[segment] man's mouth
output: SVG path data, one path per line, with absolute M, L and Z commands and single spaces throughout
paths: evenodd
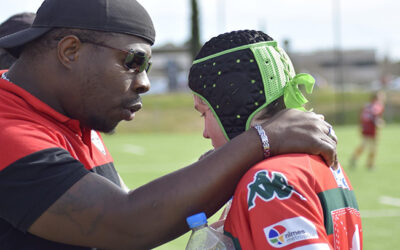
M 142 107 L 142 103 L 139 102 L 132 105 L 130 105 L 124 108 L 124 112 L 123 119 L 128 121 L 133 120 L 134 116 L 135 118 L 135 113 L 141 109 Z
M 140 103 L 135 103 L 135 104 L 128 107 L 127 109 L 128 109 L 133 113 L 137 112 L 138 111 L 142 108 L 142 103 L 138 102 Z

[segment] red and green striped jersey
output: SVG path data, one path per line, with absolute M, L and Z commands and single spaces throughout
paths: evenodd
M 320 157 L 303 154 L 289 154 L 270 158 L 254 166 L 243 176 L 236 189 L 231 207 L 224 226 L 225 233 L 233 238 L 237 249 L 256 250 L 270 249 L 362 249 L 362 231 L 360 215 L 352 187 L 348 178 L 341 167 L 336 170 L 327 167 Z

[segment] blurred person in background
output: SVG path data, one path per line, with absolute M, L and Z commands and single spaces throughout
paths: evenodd
M 121 120 L 133 120 L 142 106 L 141 95 L 149 90 L 150 84 L 147 74 L 151 64 L 151 48 L 155 40 L 155 32 L 151 18 L 145 9 L 135 0 L 45 0 L 37 12 L 36 17 L 31 27 L 0 39 L 0 46 L 18 58 L 8 71 L 1 74 L 0 85 L 0 203 L 0 250 L 17 249 L 43 250 L 50 249 L 150 249 L 173 239 L 188 231 L 185 218 L 202 210 L 209 216 L 215 213 L 232 195 L 235 187 L 241 176 L 253 165 L 264 158 L 260 137 L 255 129 L 244 132 L 212 154 L 198 162 L 157 179 L 132 191 L 124 190 L 111 156 L 103 142 L 100 132 L 112 133 Z M 261 125 L 270 139 L 270 154 L 275 155 L 292 152 L 305 152 L 322 155 L 330 165 L 335 160 L 336 143 L 328 135 L 330 126 L 321 120 L 316 114 L 290 110 Z
M 211 140 L 214 147 L 218 149 L 244 131 L 254 127 L 258 130 L 262 139 L 267 159 L 253 166 L 242 178 L 236 188 L 224 226 L 225 233 L 233 239 L 236 249 L 362 249 L 362 234 L 361 219 L 356 199 L 350 182 L 339 163 L 336 168 L 328 168 L 321 157 L 307 154 L 285 154 L 273 157 L 269 156 L 268 140 L 259 124 L 274 119 L 274 115 L 290 108 L 305 110 L 303 106 L 307 101 L 299 90 L 297 85 L 304 85 L 307 92 L 311 93 L 315 81 L 313 77 L 307 74 L 296 74 L 290 59 L 271 37 L 260 31 L 243 30 L 223 34 L 213 38 L 204 45 L 198 54 L 189 73 L 189 85 L 194 93 L 195 110 L 199 111 L 204 120 L 203 136 Z M 211 226 L 217 227 L 222 223 L 219 221 Z M 291 139 L 283 136 L 282 140 Z M 333 134 L 331 140 L 337 139 Z
M 35 15 L 34 13 L 20 13 L 12 16 L 2 23 L 0 25 L 0 38 L 5 36 L 30 27 L 33 22 Z M 4 69 L 8 69 L 14 62 L 17 59 L 5 50 L 1 48 L 0 49 L 0 70 Z
M 363 108 L 360 115 L 360 123 L 362 140 L 353 153 L 350 160 L 350 166 L 353 170 L 356 167 L 358 159 L 361 156 L 365 149 L 369 150 L 368 151 L 366 166 L 368 170 L 373 170 L 375 167 L 375 161 L 377 150 L 377 134 L 380 127 L 384 125 L 383 114 L 384 112 L 385 94 L 383 91 L 377 91 L 371 95 L 371 100 Z

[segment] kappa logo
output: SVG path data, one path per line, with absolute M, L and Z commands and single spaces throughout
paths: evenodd
M 290 198 L 293 193 L 299 196 L 303 200 L 307 199 L 295 190 L 294 190 L 293 186 L 289 185 L 286 177 L 282 173 L 276 172 L 272 172 L 270 177 L 267 170 L 262 170 L 255 173 L 253 182 L 248 185 L 248 206 L 249 210 L 255 207 L 255 200 L 257 196 L 265 201 L 269 201 L 275 198 L 282 200 Z

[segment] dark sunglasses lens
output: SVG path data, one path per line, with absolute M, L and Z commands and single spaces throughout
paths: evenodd
M 145 60 L 145 62 L 140 65 L 139 68 L 139 72 L 147 71 L 146 72 L 148 73 L 150 71 L 151 65 L 152 63 L 147 60 Z
M 130 69 L 134 69 L 135 67 L 135 55 L 134 53 L 131 53 L 127 54 L 127 56 L 125 60 L 125 66 Z
M 125 60 L 125 65 L 130 69 L 132 69 L 138 72 L 139 73 L 143 72 L 145 69 L 147 73 L 148 72 L 150 68 L 151 62 L 150 64 L 149 60 L 145 54 L 146 53 L 140 52 L 142 51 L 137 52 L 131 51 L 127 56 Z

